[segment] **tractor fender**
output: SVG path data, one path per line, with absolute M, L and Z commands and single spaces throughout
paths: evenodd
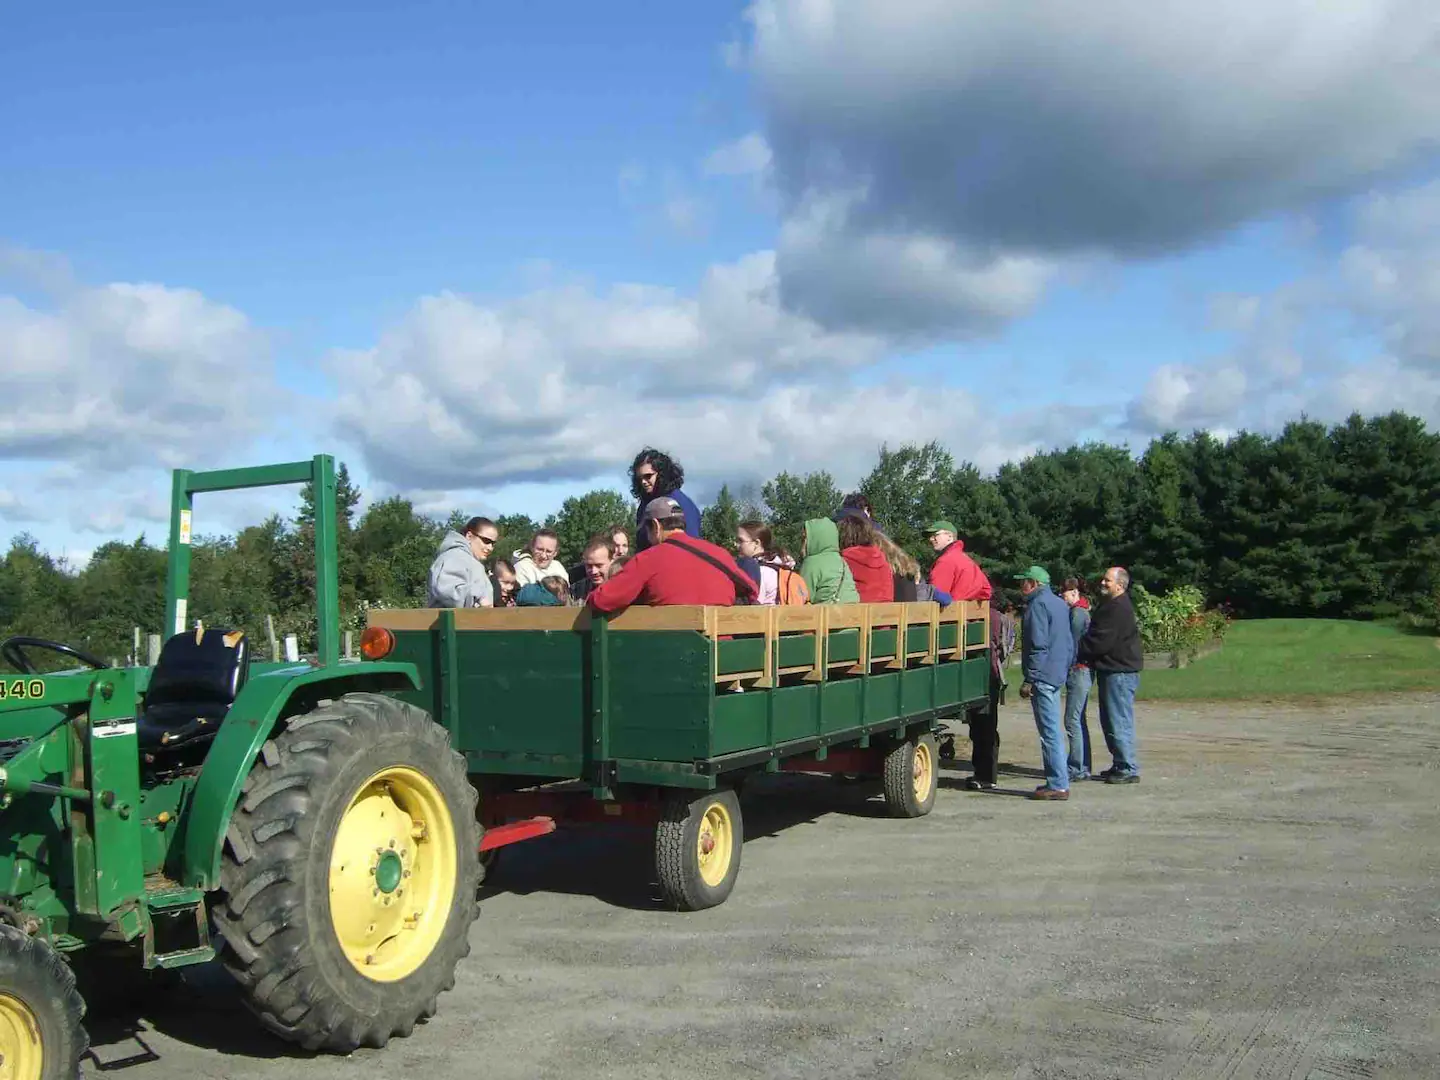
M 296 665 L 251 676 L 232 705 L 207 754 L 186 813 L 180 879 L 184 885 L 208 891 L 218 887 L 221 858 L 226 831 L 256 757 L 286 717 L 307 708 L 316 698 L 335 698 L 350 692 L 412 691 L 422 688 L 416 667 L 411 663 L 376 661 L 320 669 Z

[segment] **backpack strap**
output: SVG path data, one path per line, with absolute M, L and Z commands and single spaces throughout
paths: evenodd
M 682 541 L 673 535 L 664 541 L 673 545 L 708 563 L 725 574 L 734 583 L 738 600 L 751 603 L 757 594 L 756 585 L 748 576 L 737 572 L 709 554 Z

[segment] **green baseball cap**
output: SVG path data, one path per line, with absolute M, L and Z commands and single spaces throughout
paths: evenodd
M 954 524 L 944 519 L 931 522 L 925 529 L 925 535 L 929 536 L 942 531 L 950 532 L 951 534 L 958 535 L 958 531 Z
M 1033 580 L 1048 585 L 1052 582 L 1046 569 L 1037 565 L 1033 565 L 1015 576 L 1016 581 Z

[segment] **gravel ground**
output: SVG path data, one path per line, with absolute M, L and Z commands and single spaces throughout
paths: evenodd
M 1081 784 L 1064 805 L 1017 798 L 1038 783 L 1038 744 L 1028 713 L 1009 706 L 1002 720 L 1002 793 L 968 793 L 959 788 L 969 764 L 947 770 L 933 815 L 912 821 L 886 819 L 874 787 L 847 787 L 823 778 L 778 777 L 746 792 L 743 872 L 729 902 L 703 914 L 660 910 L 643 840 L 618 828 L 558 834 L 509 850 L 472 932 L 473 952 L 435 1019 L 386 1049 L 339 1058 L 301 1055 L 259 1031 L 212 968 L 188 974 L 186 988 L 120 1012 L 91 1009 L 97 1056 L 128 1080 L 353 1076 L 356 1066 L 435 1080 L 533 1078 L 826 1077 L 1187 1077 L 1440 1077 L 1440 697 L 1402 697 L 1369 704 L 1142 706 L 1139 719 L 1142 785 Z

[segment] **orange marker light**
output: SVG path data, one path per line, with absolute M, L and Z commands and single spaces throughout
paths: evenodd
M 363 630 L 360 641 L 360 652 L 366 659 L 379 660 L 389 655 L 395 645 L 395 636 L 387 627 L 371 626 Z

